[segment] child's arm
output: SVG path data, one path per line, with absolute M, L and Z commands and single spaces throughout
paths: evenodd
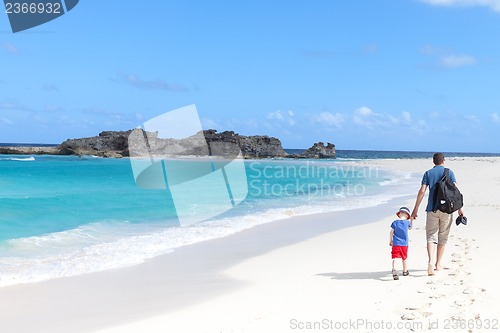
M 412 230 L 413 223 L 413 219 L 411 217 L 410 220 L 409 230 Z
M 394 229 L 392 228 L 391 227 L 390 236 L 390 240 L 389 245 L 392 246 L 393 244 Z

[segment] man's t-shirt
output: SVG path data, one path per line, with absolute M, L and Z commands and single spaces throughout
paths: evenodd
M 391 226 L 394 230 L 393 242 L 393 246 L 408 246 L 408 232 L 410 225 L 410 221 L 408 220 L 396 220 L 392 222 Z
M 428 185 L 429 189 L 428 203 L 426 209 L 427 212 L 433 211 L 434 206 L 434 202 L 435 184 L 443 177 L 445 166 L 435 166 L 429 170 L 424 173 L 422 181 L 422 185 Z M 452 170 L 449 170 L 449 176 L 452 182 L 456 183 L 456 179 L 454 174 Z

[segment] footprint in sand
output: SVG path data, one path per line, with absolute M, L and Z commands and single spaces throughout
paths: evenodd
M 433 304 L 431 303 L 426 303 L 421 306 L 409 306 L 405 308 L 407 311 L 401 315 L 401 319 L 404 320 L 413 320 L 417 319 L 430 317 L 433 313 L 429 311 L 425 311 Z
M 450 280 L 446 281 L 445 280 L 444 285 L 449 286 L 458 286 L 459 284 L 459 282 L 455 281 L 451 280 L 453 281 L 448 281 Z M 450 275 L 453 273 L 448 274 Z
M 409 312 L 402 314 L 400 318 L 403 320 L 407 320 L 410 321 L 422 318 L 423 317 L 427 318 L 428 317 L 432 315 L 432 313 L 431 312 L 427 312 L 423 311 L 425 312 Z
M 405 313 L 401 315 L 401 319 L 404 320 L 414 320 L 418 317 L 417 316 L 415 313 L 411 312 L 407 313 Z
M 455 306 L 461 307 L 469 304 L 468 303 L 466 300 L 455 300 L 454 303 Z
M 433 303 L 426 303 L 421 306 L 409 306 L 404 309 L 412 311 L 419 310 L 425 310 L 429 308 L 432 304 Z
M 416 306 L 409 306 L 404 309 L 412 311 L 416 310 L 419 310 L 420 308 Z
M 428 318 L 429 317 L 434 313 L 430 312 L 427 312 L 427 311 L 425 312 L 421 312 L 421 314 L 424 318 Z

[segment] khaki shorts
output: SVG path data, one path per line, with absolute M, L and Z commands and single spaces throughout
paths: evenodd
M 427 242 L 431 242 L 439 244 L 446 244 L 448 239 L 449 234 L 453 219 L 453 214 L 449 214 L 439 211 L 434 212 L 430 211 L 432 212 L 427 212 L 426 229 Z

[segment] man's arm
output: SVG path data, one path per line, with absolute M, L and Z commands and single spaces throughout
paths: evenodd
M 411 219 L 416 219 L 418 216 L 418 210 L 421 203 L 425 195 L 426 190 L 428 186 L 429 185 L 422 184 L 420 189 L 417 195 L 417 197 L 413 211 L 411 215 Z

